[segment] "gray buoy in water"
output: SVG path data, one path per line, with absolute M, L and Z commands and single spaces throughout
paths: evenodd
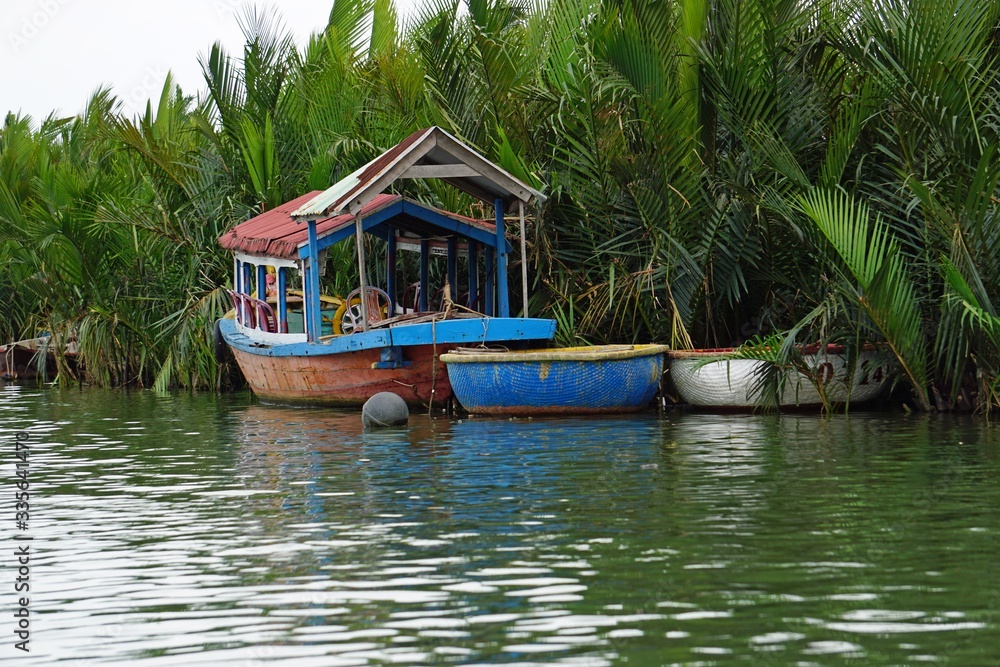
M 399 396 L 390 392 L 381 392 L 374 395 L 365 402 L 362 411 L 363 425 L 367 428 L 375 428 L 405 426 L 408 421 L 409 412 L 405 401 Z

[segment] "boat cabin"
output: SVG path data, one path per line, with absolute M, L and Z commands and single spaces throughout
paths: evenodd
M 277 344 L 316 341 L 365 329 L 372 324 L 395 316 L 429 312 L 432 306 L 440 308 L 445 297 L 445 287 L 431 284 L 431 257 L 441 257 L 446 263 L 444 278 L 449 288 L 448 299 L 463 308 L 491 317 L 508 317 L 510 308 L 505 289 L 497 295 L 498 256 L 503 259 L 513 248 L 492 223 L 443 211 L 398 195 L 380 194 L 356 215 L 348 214 L 320 219 L 308 226 L 295 222 L 288 213 L 319 193 L 311 192 L 235 227 L 219 241 L 234 252 L 234 288 L 231 292 L 238 329 L 256 339 Z M 327 248 L 355 236 L 359 219 L 364 232 L 383 240 L 386 248 L 384 289 L 369 285 L 368 290 L 374 293 L 364 304 L 370 312 L 361 317 L 362 302 L 359 289 L 345 297 L 324 295 L 308 275 L 311 259 L 321 275 Z M 400 286 L 398 251 L 419 253 L 419 280 Z M 458 277 L 459 258 L 465 259 L 466 275 Z M 312 245 L 309 238 L 310 226 L 315 228 Z
M 507 257 L 513 248 L 507 238 L 505 212 L 516 212 L 520 227 L 521 251 L 524 256 L 524 204 L 531 199 L 543 200 L 543 196 L 497 167 L 436 126 L 416 133 L 324 192 L 310 192 L 234 227 L 219 239 L 220 244 L 234 252 L 234 288 L 230 291 L 238 331 L 251 339 L 272 345 L 288 343 L 321 343 L 337 336 L 366 330 L 388 320 L 402 321 L 446 303 L 479 316 L 510 318 Z M 480 220 L 445 211 L 384 190 L 399 178 L 440 178 L 493 206 L 493 220 Z M 356 241 L 360 284 L 347 296 L 322 294 L 321 279 L 329 247 L 353 237 Z M 370 284 L 363 239 L 365 233 L 385 241 L 385 274 L 382 288 Z M 419 253 L 417 281 L 400 284 L 399 250 Z M 432 256 L 444 257 L 446 264 L 442 279 L 432 286 L 430 265 Z M 527 318 L 528 300 L 526 266 L 522 261 L 522 318 Z M 459 258 L 464 258 L 465 276 L 458 276 Z

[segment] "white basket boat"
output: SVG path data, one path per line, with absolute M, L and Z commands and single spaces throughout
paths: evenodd
M 682 400 L 694 406 L 724 408 L 752 408 L 763 404 L 757 388 L 765 362 L 753 359 L 725 358 L 737 351 L 734 347 L 704 350 L 670 351 L 669 375 Z M 860 403 L 874 399 L 882 392 L 890 374 L 890 366 L 885 354 L 873 349 L 860 351 L 852 378 L 848 381 L 848 361 L 842 346 L 830 345 L 824 350 L 806 351 L 803 359 L 821 383 L 829 404 Z M 780 399 L 780 406 L 808 407 L 824 405 L 815 383 L 799 371 L 789 371 L 783 384 Z

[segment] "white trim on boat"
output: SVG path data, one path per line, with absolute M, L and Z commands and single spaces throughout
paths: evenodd
M 276 268 L 293 268 L 300 272 L 301 269 L 299 261 L 279 258 L 250 255 L 240 252 L 234 253 L 235 258 L 241 262 L 251 264 L 255 266 L 272 266 Z
M 265 332 L 259 329 L 246 327 L 236 321 L 235 323 L 237 331 L 255 342 L 284 345 L 284 344 L 303 343 L 307 341 L 306 334 L 293 333 L 295 334 Z

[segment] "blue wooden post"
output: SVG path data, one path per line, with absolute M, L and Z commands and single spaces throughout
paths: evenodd
M 286 269 L 283 267 L 276 267 L 277 306 L 278 330 L 281 333 L 287 333 L 287 293 L 286 295 L 287 282 Z
M 389 312 L 388 317 L 394 317 L 396 312 L 395 306 L 396 302 L 396 271 L 397 251 L 396 234 L 394 226 L 388 226 L 387 278 L 387 290 L 389 297 Z
M 450 286 L 451 298 L 453 302 L 458 302 L 459 294 L 457 279 L 457 241 L 456 237 L 452 236 L 447 239 L 447 278 Z
M 497 277 L 496 281 L 497 291 L 497 301 L 498 311 L 497 316 L 505 318 L 510 316 L 509 311 L 509 298 L 507 268 L 507 252 L 504 228 L 503 209 L 503 202 L 502 198 L 496 198 L 495 203 L 496 235 L 497 239 Z
M 425 239 L 421 239 L 420 244 L 420 260 L 419 279 L 420 283 L 419 302 L 419 311 L 424 312 L 428 311 L 429 271 L 429 242 Z
M 251 274 L 250 265 L 248 262 L 242 262 L 242 283 L 240 292 L 247 295 L 251 294 L 250 286 L 251 282 L 250 278 Z
M 303 297 L 303 324 L 305 332 L 307 335 L 307 340 L 311 341 L 315 339 L 312 331 L 311 316 L 312 305 L 311 292 L 311 282 L 308 277 L 309 275 L 309 259 L 307 257 L 303 259 L 302 285 Z
M 258 299 L 266 301 L 266 265 L 257 265 L 257 281 L 256 290 Z
M 494 307 L 494 270 L 495 266 L 494 257 L 494 248 L 490 247 L 485 247 L 485 265 L 484 308 L 483 312 L 489 316 L 495 316 L 496 314 Z
M 234 287 L 234 291 L 239 294 L 243 292 L 244 276 L 244 265 L 242 261 L 234 258 L 235 264 Z M 235 314 L 237 322 L 242 323 L 243 321 L 243 311 L 241 301 L 237 300 L 235 304 Z
M 320 290 L 319 285 L 319 263 L 317 245 L 316 220 L 307 221 L 308 229 L 308 252 L 309 256 L 308 279 L 310 286 L 308 304 L 308 315 L 310 323 L 310 341 L 317 341 L 322 331 Z
M 469 269 L 468 282 L 469 286 L 468 295 L 468 302 L 467 306 L 471 309 L 476 309 L 476 304 L 478 288 L 478 244 L 474 241 L 468 240 L 468 261 Z

